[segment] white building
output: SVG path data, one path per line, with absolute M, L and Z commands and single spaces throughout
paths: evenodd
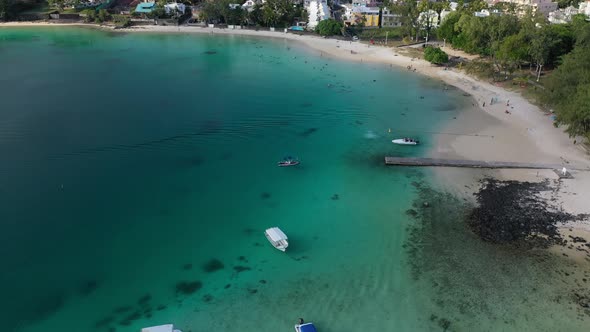
M 421 24 L 422 28 L 430 27 L 433 28 L 438 27 L 439 23 L 439 19 L 438 14 L 436 11 L 432 10 L 426 10 L 428 11 L 421 12 L 418 17 L 418 22 Z
M 309 17 L 308 28 L 313 29 L 317 26 L 320 21 L 330 18 L 331 16 L 330 10 L 327 4 L 327 0 L 311 0 L 307 9 L 308 15 Z
M 383 8 L 382 12 L 381 25 L 383 27 L 397 27 L 401 26 L 402 22 L 401 21 L 402 18 L 400 14 L 393 13 L 387 8 Z
M 586 0 L 588 1 L 582 2 L 579 5 L 579 13 L 582 14 L 582 13 L 590 17 L 590 0 Z
M 257 4 L 261 4 L 265 2 L 265 0 L 247 0 L 241 5 L 242 9 L 249 11 L 249 12 L 253 10 L 254 6 Z
M 164 9 L 167 15 L 171 14 L 172 13 L 177 13 L 184 14 L 186 9 L 186 7 L 184 4 L 180 3 L 169 3 L 171 4 L 166 4 L 164 5 Z
M 549 15 L 548 19 L 550 23 L 555 24 L 563 24 L 571 22 L 572 18 L 572 16 L 576 15 L 580 12 L 579 11 L 578 9 L 571 6 L 568 7 L 563 9 L 559 9 L 555 11 L 549 13 Z
M 484 9 L 478 12 L 474 12 L 474 15 L 477 17 L 488 17 L 491 15 L 500 15 L 503 13 L 496 9 L 488 10 L 490 9 Z
M 516 4 L 519 8 L 519 13 L 524 14 L 526 8 L 528 7 L 532 8 L 534 12 L 539 12 L 547 16 L 548 16 L 550 12 L 557 10 L 558 6 L 557 2 L 553 2 L 550 0 L 503 0 L 503 2 L 511 3 Z

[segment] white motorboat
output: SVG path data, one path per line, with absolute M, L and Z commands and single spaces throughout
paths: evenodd
M 418 142 L 420 141 L 409 138 L 403 138 L 399 139 L 396 139 L 392 140 L 392 143 L 402 145 L 416 145 L 420 143 Z
M 309 322 L 307 323 L 299 324 L 295 325 L 295 331 L 298 332 L 317 332 L 317 330 L 313 324 L 314 323 Z
M 177 329 L 175 329 L 173 324 L 165 324 L 167 325 L 162 325 L 150 327 L 142 328 L 141 332 L 182 332 L 181 330 Z
M 265 235 L 266 237 L 269 241 L 275 248 L 284 252 L 285 252 L 289 244 L 288 243 L 288 239 L 286 235 L 277 227 L 273 227 L 265 230 Z

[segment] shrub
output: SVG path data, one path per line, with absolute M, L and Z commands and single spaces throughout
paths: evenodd
M 326 19 L 328 20 L 323 20 L 319 22 L 317 26 L 315 31 L 321 35 L 324 36 L 336 35 L 340 35 L 342 33 L 342 29 L 343 27 L 342 23 L 333 19 Z
M 440 64 L 447 63 L 448 61 L 448 55 L 443 51 L 439 48 L 429 46 L 425 48 L 424 53 L 424 59 L 434 64 Z

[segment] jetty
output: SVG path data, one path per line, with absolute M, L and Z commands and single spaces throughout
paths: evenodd
M 395 157 L 385 156 L 385 165 L 410 166 L 428 166 L 451 167 L 481 168 L 500 169 L 502 168 L 507 169 L 561 169 L 565 166 L 569 169 L 579 169 L 568 165 L 535 163 L 512 162 L 494 161 L 461 160 L 451 159 L 425 158 L 401 157 Z

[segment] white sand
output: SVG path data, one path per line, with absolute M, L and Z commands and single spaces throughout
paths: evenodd
M 464 112 L 448 125 L 445 132 L 459 132 L 467 134 L 478 134 L 480 137 L 468 136 L 441 136 L 431 154 L 434 157 L 441 157 L 486 160 L 555 163 L 586 169 L 590 169 L 590 159 L 588 154 L 580 144 L 574 145 L 572 140 L 564 133 L 562 128 L 555 128 L 550 118 L 537 107 L 530 103 L 518 94 L 473 78 L 455 69 L 446 71 L 442 67 L 434 66 L 423 60 L 415 59 L 396 53 L 396 49 L 311 36 L 301 36 L 289 33 L 279 32 L 175 26 L 141 26 L 119 31 L 127 32 L 192 33 L 224 34 L 279 38 L 300 42 L 314 50 L 320 54 L 358 62 L 371 62 L 395 65 L 405 68 L 411 64 L 417 73 L 439 79 L 447 84 L 452 85 L 472 95 L 477 107 Z M 436 169 L 441 178 L 452 179 L 445 182 L 457 191 L 471 192 L 476 189 L 473 185 L 474 178 L 485 176 L 494 176 L 506 179 L 527 180 L 539 180 L 543 178 L 557 178 L 552 171 L 522 170 L 480 170 L 452 169 Z M 590 171 L 573 171 L 574 179 L 564 180 L 558 196 L 565 210 L 574 213 L 590 213 Z M 0 24 L 0 26 L 31 26 L 56 25 L 49 23 L 37 23 L 18 22 Z M 580 222 L 567 226 L 590 230 L 590 222 Z M 490 106 L 491 98 L 496 98 L 497 103 Z M 99 27 L 96 25 L 75 24 L 84 26 Z M 469 190 L 463 190 L 463 186 L 470 186 Z M 509 110 L 512 114 L 506 114 L 504 110 Z M 486 106 L 482 107 L 484 101 Z

